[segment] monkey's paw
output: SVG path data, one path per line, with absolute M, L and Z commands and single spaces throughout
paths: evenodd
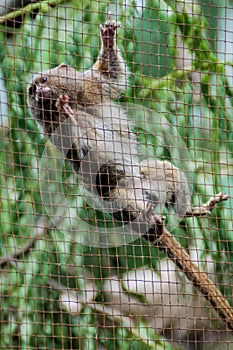
M 104 48 L 110 49 L 113 48 L 114 44 L 114 38 L 116 30 L 120 27 L 120 23 L 118 22 L 111 21 L 111 16 L 109 15 L 107 20 L 104 26 L 104 28 L 101 24 L 100 27 L 101 36 Z
M 164 227 L 165 217 L 160 217 L 152 210 L 148 210 L 145 214 L 146 217 L 145 218 L 150 227 L 146 234 L 144 236 L 145 239 L 151 242 L 154 242 L 158 240 L 163 233 L 164 231 Z
M 56 103 L 56 107 L 61 111 L 66 118 L 70 118 L 72 119 L 74 115 L 74 113 L 72 109 L 69 105 L 69 96 L 66 94 L 60 94 L 60 95 Z

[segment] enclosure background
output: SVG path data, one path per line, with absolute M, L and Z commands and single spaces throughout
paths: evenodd
M 40 129 L 29 113 L 26 100 L 27 86 L 34 74 L 64 62 L 81 70 L 91 67 L 98 55 L 100 42 L 98 25 L 105 22 L 108 13 L 122 24 L 117 36 L 117 41 L 129 68 L 129 82 L 127 91 L 122 95 L 119 102 L 150 109 L 146 117 L 141 113 L 130 115 L 134 129 L 138 134 L 141 154 L 171 160 L 171 155 L 164 146 L 170 130 L 165 127 L 161 146 L 157 147 L 155 121 L 162 117 L 167 120 L 186 145 L 192 168 L 190 176 L 193 193 L 192 205 L 206 202 L 213 194 L 221 191 L 230 195 L 230 199 L 213 211 L 210 218 L 190 218 L 181 223 L 173 232 L 202 270 L 206 272 L 232 304 L 232 272 L 233 250 L 232 226 L 233 166 L 232 162 L 233 140 L 233 71 L 232 67 L 233 41 L 233 1 L 227 1 L 152 1 L 74 1 L 51 0 L 36 2 L 0 1 L 0 148 L 0 194 L 1 198 L 0 273 L 0 348 L 5 349 L 218 349 L 233 349 L 232 336 L 216 314 L 184 277 L 165 256 L 142 239 L 116 248 L 98 248 L 77 243 L 72 236 L 52 227 L 41 197 L 38 172 L 45 142 Z M 63 180 L 66 193 L 72 194 L 70 202 L 79 192 L 75 176 L 68 162 L 64 165 Z M 79 215 L 92 217 L 95 213 L 90 207 L 88 213 L 83 208 L 83 199 L 79 197 Z

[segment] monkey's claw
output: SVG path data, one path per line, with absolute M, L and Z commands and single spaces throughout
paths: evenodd
M 158 240 L 162 235 L 164 231 L 164 227 L 165 217 L 160 217 L 152 211 L 150 209 L 146 214 L 146 220 L 150 227 L 149 229 L 144 236 L 145 239 L 151 242 L 154 242 Z
M 108 19 L 105 24 L 104 27 L 102 25 L 98 26 L 100 27 L 101 36 L 104 48 L 110 49 L 113 48 L 114 44 L 114 38 L 116 30 L 120 27 L 120 23 L 118 22 L 111 21 L 111 17 L 109 14 Z
M 58 99 L 56 104 L 57 108 L 61 110 L 63 114 L 66 118 L 71 118 L 73 121 L 74 113 L 72 109 L 69 104 L 69 96 L 66 94 L 60 94 L 59 98 Z

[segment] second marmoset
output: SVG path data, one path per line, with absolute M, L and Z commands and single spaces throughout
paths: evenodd
M 28 105 L 33 116 L 42 127 L 44 135 L 51 136 L 58 126 L 68 119 L 71 125 L 72 148 L 66 153 L 66 157 L 71 161 L 76 171 L 85 172 L 84 181 L 89 190 L 95 188 L 103 202 L 106 209 L 119 221 L 132 221 L 137 218 L 141 221 L 146 221 L 151 224 L 163 223 L 155 213 L 155 209 L 161 206 L 173 207 L 176 214 L 182 217 L 190 208 L 190 192 L 185 174 L 169 162 L 152 159 L 146 159 L 140 162 L 136 135 L 132 131 L 126 112 L 117 104 L 113 102 L 126 87 L 126 81 L 127 71 L 125 63 L 115 43 L 115 35 L 118 25 L 108 20 L 104 27 L 100 28 L 102 45 L 98 59 L 91 69 L 83 72 L 78 72 L 72 67 L 62 64 L 55 68 L 40 73 L 33 79 L 28 88 Z M 93 183 L 93 174 L 97 174 Z

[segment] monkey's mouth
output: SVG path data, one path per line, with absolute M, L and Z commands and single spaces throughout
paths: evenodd
M 34 115 L 42 126 L 47 134 L 51 134 L 58 125 L 57 109 L 56 102 L 57 100 L 49 86 L 45 86 L 33 84 L 29 89 L 29 95 L 32 100 L 34 100 L 34 104 L 31 102 L 31 107 Z
M 52 93 L 51 89 L 47 86 L 45 86 L 37 85 L 36 88 L 35 98 L 38 103 L 42 100 L 50 100 L 51 102 L 52 98 Z
M 38 85 L 36 88 L 35 96 L 36 106 L 38 113 L 43 113 L 43 115 L 42 119 L 49 120 L 52 118 L 50 114 L 57 112 L 56 102 L 56 98 L 53 94 L 52 90 L 48 87 L 47 86 L 43 86 Z

